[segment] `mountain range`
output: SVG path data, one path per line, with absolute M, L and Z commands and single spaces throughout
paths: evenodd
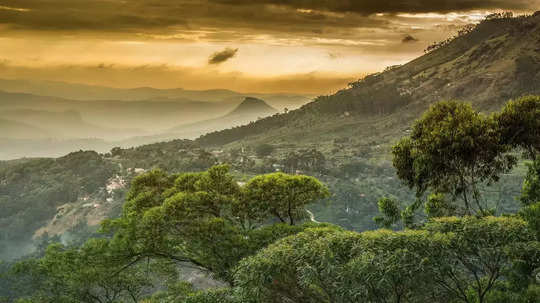
M 276 112 L 276 110 L 269 111 L 265 108 L 260 108 L 260 112 L 247 112 L 233 118 L 230 113 L 245 99 L 238 93 L 225 90 L 202 91 L 168 90 L 149 89 L 143 88 L 130 90 L 69 84 L 58 82 L 51 84 L 51 90 L 45 90 L 46 85 L 40 86 L 31 81 L 0 80 L 5 87 L 13 84 L 12 90 L 19 90 L 28 87 L 30 92 L 55 93 L 59 96 L 45 96 L 24 92 L 12 92 L 0 91 L 0 117 L 3 121 L 3 131 L 0 135 L 0 159 L 11 159 L 19 157 L 35 157 L 60 156 L 74 150 L 89 149 L 105 152 L 116 146 L 127 147 L 157 142 L 161 140 L 177 138 L 195 138 L 209 131 L 221 130 L 243 124 Z M 309 101 L 308 97 L 297 95 L 265 95 L 279 106 L 297 107 Z M 105 99 L 90 100 L 66 99 L 61 96 L 72 96 L 77 91 L 80 97 L 86 90 L 100 92 L 99 97 L 118 97 L 123 100 Z M 177 128 L 183 124 L 190 129 L 179 132 Z M 142 98 L 151 97 L 155 99 L 138 100 L 135 96 Z M 63 95 L 62 91 L 71 92 Z M 202 99 L 193 100 L 185 97 Z M 138 95 L 134 92 L 144 92 Z
M 278 113 L 278 110 L 270 106 L 263 100 L 251 97 L 246 97 L 242 103 L 238 105 L 235 109 L 223 116 L 217 118 L 194 123 L 181 125 L 170 129 L 170 133 L 178 134 L 177 138 L 183 138 L 194 139 L 204 134 L 218 130 L 222 130 L 231 127 L 235 127 L 247 124 L 263 118 Z

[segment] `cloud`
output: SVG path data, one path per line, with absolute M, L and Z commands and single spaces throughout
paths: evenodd
M 211 64 L 220 64 L 236 56 L 237 52 L 238 52 L 238 48 L 234 49 L 230 48 L 227 48 L 221 51 L 217 52 L 216 52 L 209 57 L 208 63 Z
M 13 7 L 0 5 L 0 10 L 8 10 L 12 11 L 25 12 L 29 11 L 29 9 Z
M 101 81 L 120 86 L 176 86 L 178 82 L 194 88 L 223 87 L 243 89 L 278 90 L 281 85 L 289 90 L 318 91 L 343 85 L 354 72 L 373 72 L 385 66 L 402 63 L 421 54 L 428 41 L 440 41 L 450 36 L 462 25 L 478 21 L 490 10 L 535 10 L 540 0 L 399 0 L 391 1 L 369 0 L 172 0 L 26 0 L 22 1 L 0 0 L 0 42 L 2 57 L 10 61 L 0 61 L 0 66 L 8 64 L 12 68 L 0 70 L 0 74 L 15 78 L 58 78 L 91 83 Z M 222 49 L 230 45 L 242 48 L 242 60 L 234 60 L 220 67 L 220 71 L 228 74 L 215 75 L 216 65 L 225 62 L 238 54 L 236 49 Z M 317 75 L 313 81 L 307 73 L 314 70 L 329 71 L 345 75 Z M 250 76 L 268 76 L 268 79 L 249 80 Z M 31 67 L 33 69 L 14 69 L 13 65 Z M 292 73 L 299 73 L 293 77 L 277 78 Z M 209 57 L 210 50 L 222 50 Z
M 322 12 L 302 12 L 290 7 L 270 5 L 263 3 L 229 3 L 217 1 L 169 0 L 156 1 L 148 0 L 136 0 L 114 1 L 105 0 L 87 1 L 59 0 L 26 0 L 15 9 L 8 5 L 11 1 L 0 0 L 0 6 L 7 9 L 0 9 L 0 23 L 8 26 L 12 30 L 67 31 L 86 31 L 164 34 L 193 29 L 253 29 L 261 31 L 272 31 L 307 32 L 320 31 L 321 24 L 326 27 L 377 26 L 385 22 L 359 18 L 331 16 Z
M 5 25 L 11 30 L 62 31 L 70 32 L 79 31 L 113 32 L 162 35 L 196 29 L 205 29 L 215 31 L 224 30 L 265 33 L 302 33 L 313 36 L 324 33 L 331 34 L 335 28 L 383 28 L 391 26 L 386 19 L 373 17 L 378 13 L 388 14 L 407 13 L 443 13 L 459 11 L 502 9 L 534 9 L 540 4 L 540 0 L 407 0 L 393 1 L 365 0 L 361 1 L 345 0 L 334 1 L 322 0 L 307 1 L 303 0 L 208 0 L 204 1 L 182 0 L 132 0 L 116 1 L 106 0 L 84 1 L 62 0 L 25 0 L 13 7 L 13 1 L 0 0 L 0 25 Z
M 415 42 L 419 41 L 419 40 L 411 35 L 406 35 L 404 38 L 403 36 L 402 43 L 408 43 Z
M 485 9 L 531 9 L 539 2 L 535 0 L 455 0 L 451 1 L 445 0 L 405 0 L 383 1 L 378 0 L 346 1 L 311 0 L 312 1 L 298 0 L 259 0 L 258 3 L 287 6 L 303 10 L 313 10 L 360 14 L 369 15 L 379 13 L 425 13 L 432 12 L 443 13 L 457 11 L 461 11 Z M 209 0 L 218 3 L 223 3 L 231 5 L 248 5 L 253 0 Z
M 332 52 L 328 52 L 327 54 L 330 59 L 338 59 L 341 55 L 338 53 Z

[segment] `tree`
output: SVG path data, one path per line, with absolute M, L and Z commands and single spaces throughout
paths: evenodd
M 509 101 L 501 112 L 494 115 L 495 119 L 498 124 L 498 129 L 501 135 L 501 143 L 510 145 L 515 148 L 520 147 L 524 149 L 527 153 L 528 157 L 534 160 L 540 152 L 540 96 L 529 96 L 515 100 Z
M 429 195 L 425 204 L 425 208 L 424 212 L 429 218 L 444 217 L 448 217 L 455 213 L 455 206 L 450 203 L 449 202 L 444 195 L 439 193 L 440 194 L 433 194 Z
M 271 155 L 274 150 L 275 149 L 273 145 L 268 144 L 264 143 L 264 144 L 257 145 L 255 149 L 257 156 L 261 157 L 265 157 Z
M 459 218 L 452 217 L 432 220 L 424 229 L 400 231 L 381 230 L 359 233 L 345 231 L 335 227 L 313 228 L 279 240 L 239 263 L 235 276 L 239 294 L 256 302 L 311 302 L 315 303 L 366 302 L 484 302 L 500 280 L 506 280 L 515 257 L 511 252 L 523 253 L 511 248 L 527 246 L 532 238 L 525 222 L 518 218 L 473 217 Z
M 396 232 L 384 230 L 362 233 L 355 247 L 353 257 L 346 267 L 345 281 L 352 281 L 343 290 L 352 289 L 350 303 L 352 298 L 366 298 L 366 302 L 425 302 L 429 301 L 442 302 L 449 301 L 446 292 L 437 285 L 433 279 L 437 270 L 437 264 L 443 260 L 446 252 L 453 239 L 453 235 L 438 233 L 433 233 L 423 230 L 411 230 Z
M 488 211 L 478 188 L 480 184 L 498 182 L 500 174 L 510 170 L 515 163 L 515 159 L 511 156 L 506 154 L 508 147 L 501 143 L 499 134 L 494 120 L 474 111 L 470 105 L 452 101 L 435 103 L 413 126 L 411 136 L 402 139 L 393 148 L 393 163 L 399 177 L 412 189 L 416 189 L 417 197 L 421 197 L 426 191 L 449 194 L 452 201 L 461 200 L 463 204 L 458 210 L 458 214 L 470 214 L 474 212 L 487 213 Z
M 511 248 L 528 243 L 534 239 L 527 226 L 526 222 L 518 218 L 490 217 L 479 218 L 471 217 L 458 218 L 453 217 L 435 219 L 426 225 L 425 229 L 430 232 L 448 234 L 454 237 L 436 267 L 434 281 L 441 287 L 462 301 L 467 303 L 478 302 L 484 302 L 488 294 L 512 267 L 512 257 L 509 252 Z
M 228 165 L 215 166 L 204 172 L 169 175 L 159 170 L 155 170 L 134 179 L 121 218 L 104 222 L 104 230 L 114 234 L 112 244 L 122 252 L 122 262 L 127 267 L 148 259 L 153 260 L 163 259 L 183 263 L 187 263 L 211 273 L 214 277 L 233 284 L 232 270 L 238 261 L 280 238 L 302 231 L 306 226 L 292 226 L 301 215 L 305 205 L 327 194 L 326 188 L 314 178 L 303 176 L 289 176 L 281 174 L 256 177 L 243 188 L 239 187 L 229 172 Z M 273 222 L 274 216 L 281 216 L 283 223 L 287 219 L 291 225 L 279 224 L 265 224 Z
M 315 149 L 310 149 L 306 150 L 301 150 L 298 152 L 292 152 L 288 153 L 283 161 L 283 163 L 286 172 L 293 174 L 297 172 L 297 170 L 303 170 L 320 173 L 324 171 L 326 160 L 323 154 L 319 151 Z
M 533 204 L 540 201 L 540 158 L 537 158 L 534 162 L 530 163 L 527 174 L 525 177 L 522 190 L 520 199 L 521 203 L 525 206 Z
M 374 218 L 375 223 L 385 228 L 390 228 L 396 224 L 400 220 L 401 216 L 401 212 L 399 208 L 399 204 L 397 200 L 391 198 L 383 197 L 378 202 L 379 213 L 381 213 L 381 215 Z
M 245 205 L 257 213 L 258 217 L 264 217 L 268 218 L 271 215 L 277 217 L 280 222 L 293 225 L 300 219 L 305 218 L 305 206 L 319 200 L 329 196 L 328 189 L 315 178 L 306 176 L 293 176 L 280 173 L 275 173 L 271 174 L 258 176 L 250 180 L 245 186 L 246 200 Z
M 250 301 L 244 300 L 242 301 L 238 300 L 236 296 L 231 289 L 224 288 L 226 289 L 209 290 L 205 291 L 201 291 L 194 293 L 187 297 L 184 301 L 179 302 L 186 303 L 250 303 Z
M 14 270 L 18 278 L 27 280 L 32 288 L 25 293 L 25 297 L 40 302 L 80 302 L 91 303 L 138 302 L 144 291 L 149 291 L 151 284 L 146 271 L 133 267 L 122 271 L 122 265 L 117 262 L 117 257 L 111 249 L 109 241 L 105 239 L 93 239 L 84 244 L 80 249 L 67 247 L 60 244 L 53 244 L 48 247 L 44 257 L 39 259 L 30 259 L 16 264 Z
M 391 232 L 387 230 L 360 233 L 350 232 L 334 227 L 308 229 L 301 233 L 280 240 L 241 262 L 235 275 L 242 298 L 250 298 L 257 302 L 311 302 L 315 303 L 368 302 L 421 302 L 441 296 L 433 279 L 435 260 L 440 260 L 451 237 L 443 234 L 432 234 L 426 231 Z
M 343 272 L 341 268 L 349 259 L 349 253 L 353 246 L 354 240 L 359 234 L 344 231 L 339 228 L 330 226 L 307 229 L 294 236 L 290 236 L 282 239 L 260 251 L 254 256 L 244 259 L 238 266 L 235 276 L 240 294 L 242 299 L 250 299 L 256 302 L 266 302 L 270 303 L 287 302 L 342 302 L 338 282 L 342 280 Z

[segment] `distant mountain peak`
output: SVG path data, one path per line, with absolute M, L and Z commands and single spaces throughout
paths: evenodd
M 254 113 L 266 115 L 276 113 L 279 111 L 267 104 L 264 100 L 252 97 L 245 97 L 245 99 L 231 112 L 227 115 L 241 115 Z

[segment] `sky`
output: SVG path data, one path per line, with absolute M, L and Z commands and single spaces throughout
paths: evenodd
M 224 88 L 243 92 L 329 94 L 370 73 L 381 71 L 388 66 L 405 63 L 423 54 L 423 50 L 432 42 L 444 40 L 466 24 L 478 22 L 491 12 L 513 11 L 517 13 L 530 13 L 540 8 L 540 0 L 273 0 L 0 0 L 0 78 L 11 79 L 52 80 L 118 87 L 142 87 L 200 89 Z

